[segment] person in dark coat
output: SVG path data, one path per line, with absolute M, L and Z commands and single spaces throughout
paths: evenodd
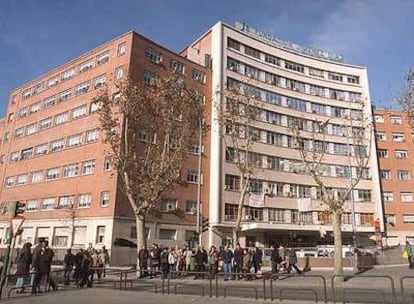
M 92 287 L 92 283 L 90 279 L 91 275 L 91 273 L 92 259 L 89 251 L 84 251 L 82 254 L 82 258 L 80 268 L 80 280 L 79 287 L 82 288 L 85 286 L 90 287 Z
M 277 243 L 276 245 L 271 247 L 271 261 L 272 271 L 272 275 L 274 275 L 278 273 L 278 266 L 282 261 L 282 259 L 279 254 L 279 246 Z M 277 278 L 276 276 L 272 279 L 276 279 Z
M 152 244 L 152 248 L 150 252 L 150 265 L 151 269 L 150 274 L 150 278 L 154 277 L 152 276 L 156 277 L 157 273 L 160 269 L 160 258 L 162 250 L 161 249 L 156 243 Z
M 84 250 L 82 249 L 80 249 L 80 251 L 76 253 L 75 258 L 74 256 L 75 271 L 74 273 L 75 285 L 79 287 L 80 286 L 81 278 L 82 261 L 83 261 Z
M 55 291 L 57 290 L 57 284 L 55 283 L 53 278 L 51 274 L 51 264 L 54 256 L 54 252 L 53 251 L 48 245 L 48 241 L 44 241 L 44 248 L 43 252 L 40 257 L 39 266 L 39 273 L 40 273 L 42 277 L 46 277 L 47 282 L 50 287 Z
M 244 255 L 239 243 L 236 245 L 236 249 L 234 251 L 234 255 L 233 272 L 237 274 L 235 275 L 237 280 L 241 279 L 242 277 L 241 273 L 243 272 L 243 257 Z
M 71 249 L 68 249 L 67 252 L 64 257 L 64 277 L 65 285 L 69 285 L 70 275 L 73 269 L 75 262 L 75 256 L 72 254 Z
M 262 264 L 262 251 L 257 247 L 256 246 L 253 255 L 253 264 L 256 275 L 261 268 Z
M 223 260 L 224 276 L 224 280 L 226 281 L 231 279 L 232 273 L 232 269 L 233 257 L 234 257 L 233 253 L 228 246 L 225 246 L 224 251 L 222 254 L 223 256 Z
M 205 265 L 208 261 L 208 254 L 206 250 L 201 246 L 198 247 L 195 257 L 195 263 L 196 263 L 195 267 L 196 267 L 195 271 L 197 272 L 195 275 L 194 279 L 198 279 L 201 276 L 202 279 L 204 279 Z
M 169 268 L 168 255 L 169 257 L 168 247 L 164 247 L 160 255 L 160 265 L 163 278 L 163 279 L 167 279 L 168 278 Z
M 147 248 L 144 244 L 144 247 L 139 250 L 138 255 L 140 271 L 140 275 L 139 278 L 143 278 L 147 276 L 148 276 L 148 260 L 150 256 Z
M 38 244 L 33 251 L 32 258 L 32 268 L 34 272 L 34 278 L 32 286 L 32 294 L 37 294 L 35 293 L 40 292 L 40 283 L 42 279 L 43 275 L 40 271 L 40 261 L 41 257 L 44 252 L 44 239 L 39 239 L 39 243 Z
M 17 258 L 17 267 L 16 276 L 18 276 L 16 283 L 17 293 L 23 293 L 24 291 L 25 280 L 27 280 L 30 270 L 30 266 L 32 262 L 31 243 L 25 243 L 23 246 L 22 250 Z
M 290 248 L 289 250 L 288 257 L 289 261 L 289 265 L 287 269 L 287 273 L 289 274 L 291 272 L 292 268 L 293 267 L 298 274 L 302 274 L 302 271 L 298 268 L 296 264 L 297 262 L 297 256 L 296 251 L 294 248 Z

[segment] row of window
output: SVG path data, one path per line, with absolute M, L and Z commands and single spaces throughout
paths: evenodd
M 31 184 L 46 181 L 56 180 L 60 178 L 66 178 L 75 177 L 81 175 L 83 176 L 88 175 L 95 174 L 96 160 L 88 160 L 80 163 L 73 163 L 65 165 L 61 167 L 55 167 L 44 170 L 35 171 L 31 172 L 23 173 L 19 175 L 6 177 L 5 182 L 5 187 L 11 187 L 25 185 L 31 183 Z M 104 161 L 103 169 L 107 171 L 111 170 L 112 163 L 112 159 L 110 157 L 106 157 Z
M 50 153 L 55 153 L 65 149 L 71 148 L 85 144 L 90 144 L 99 141 L 99 129 L 96 128 L 85 132 L 85 135 L 82 133 L 75 134 L 67 137 L 52 141 L 49 143 L 45 143 L 32 147 L 26 148 L 20 151 L 15 151 L 10 154 L 9 161 L 12 162 L 16 162 L 22 160 L 26 160 L 43 155 Z M 0 161 L 0 163 L 4 163 L 4 157 L 2 154 Z
M 87 93 L 92 83 L 94 88 L 97 89 L 101 87 L 106 84 L 106 74 L 102 74 L 93 80 L 85 82 L 73 88 L 68 89 L 56 95 L 51 96 L 47 98 L 42 101 L 35 103 L 29 106 L 24 107 L 19 110 L 19 119 L 35 113 L 40 112 L 39 111 L 48 109 L 58 104 L 58 103 L 66 101 L 70 99 L 75 96 L 83 95 L 83 94 Z M 122 72 L 122 66 L 120 70 Z
M 293 136 L 283 134 L 251 127 L 249 125 L 247 132 L 240 128 L 239 133 L 239 138 L 244 138 L 248 137 L 253 141 L 289 148 L 297 148 L 299 147 L 307 151 L 313 151 L 319 153 L 323 153 L 346 156 L 367 156 L 368 151 L 366 146 L 350 145 L 342 143 L 329 142 L 311 139 L 303 139 L 300 143 L 300 146 L 297 146 L 299 143 L 295 140 Z M 233 127 L 230 123 L 225 125 L 226 131 L 225 129 L 226 134 L 232 134 Z M 286 127 L 288 126 L 275 120 L 272 122 L 277 125 Z M 265 122 L 269 122 L 266 119 Z
M 394 155 L 396 159 L 407 159 L 408 157 L 408 151 L 406 150 L 394 150 Z M 379 158 L 389 158 L 389 150 L 387 149 L 377 149 L 377 154 Z
M 392 140 L 395 142 L 405 142 L 406 138 L 405 139 L 405 134 L 401 132 L 393 132 L 392 135 Z M 376 140 L 381 141 L 386 141 L 387 139 L 387 137 L 386 132 L 379 131 L 375 131 L 375 134 Z
M 284 67 L 286 69 L 297 72 L 320 78 L 326 78 L 330 80 L 341 82 L 346 82 L 352 84 L 359 84 L 359 76 L 350 75 L 342 74 L 335 72 L 326 71 L 316 68 L 307 66 L 297 63 L 282 59 L 273 55 L 268 54 L 243 44 L 233 39 L 228 38 L 227 42 L 227 46 L 232 49 L 241 52 L 244 48 L 244 54 L 255 58 L 270 64 L 274 66 L 280 67 Z
M 284 158 L 273 156 L 250 152 L 247 161 L 254 166 L 260 168 L 264 168 L 277 171 L 307 174 L 307 168 L 301 160 L 297 160 Z M 351 173 L 354 178 L 359 174 L 359 168 L 347 166 L 321 163 L 319 168 L 323 177 L 330 177 L 351 178 Z M 243 152 L 237 153 L 235 149 L 227 146 L 226 151 L 226 161 L 231 162 L 235 162 L 237 157 L 239 156 L 243 159 L 245 159 Z M 368 168 L 365 168 L 362 175 L 363 180 L 370 178 L 370 172 Z
M 165 198 L 160 201 L 159 207 L 160 211 L 174 211 L 178 209 L 178 201 L 177 199 Z M 197 210 L 197 202 L 192 200 L 187 200 L 185 203 L 185 207 L 184 212 L 188 214 L 195 214 Z
M 163 57 L 162 53 L 151 48 L 147 48 L 145 51 L 145 57 L 154 63 L 159 64 L 163 63 Z M 182 62 L 175 60 L 170 60 L 170 69 L 180 74 L 184 75 L 185 71 L 185 66 Z M 192 69 L 191 76 L 193 80 L 204 84 L 206 81 L 206 74 L 203 72 L 196 69 Z M 150 81 L 152 82 L 147 84 L 154 84 L 153 82 L 160 78 L 155 74 L 145 70 L 144 75 L 144 80 L 146 83 Z
M 109 51 L 105 51 L 97 55 L 95 59 L 90 59 L 80 64 L 76 67 L 73 67 L 64 71 L 59 75 L 53 77 L 28 89 L 27 89 L 22 92 L 22 96 L 23 100 L 35 95 L 57 85 L 59 83 L 68 80 L 72 78 L 77 74 L 81 74 L 91 69 L 95 66 L 99 66 L 109 61 L 110 54 Z M 117 54 L 119 56 L 123 56 L 126 52 L 126 44 L 127 43 L 123 42 L 118 45 Z
M 95 113 L 100 109 L 101 105 L 99 101 L 92 101 L 89 106 L 89 112 L 88 109 L 88 104 L 84 104 L 76 107 L 71 110 L 60 113 L 54 116 L 49 117 L 22 127 L 16 128 L 14 134 L 15 137 L 18 138 L 24 137 L 52 127 L 55 126 L 60 125 L 69 121 L 81 118 L 89 114 Z
M 412 192 L 400 192 L 400 201 L 403 202 L 413 202 L 413 196 Z M 382 198 L 384 202 L 393 202 L 394 200 L 394 193 L 390 191 L 386 191 L 382 192 Z
M 249 187 L 249 191 L 253 193 L 264 193 L 268 195 L 272 195 L 281 197 L 304 198 L 321 199 L 322 195 L 321 190 L 317 187 L 298 184 L 289 184 L 281 182 L 277 182 L 261 180 L 256 179 L 251 181 Z M 356 189 L 345 199 L 349 200 L 352 193 L 356 202 L 371 202 L 371 191 L 363 189 Z M 240 191 L 240 177 L 228 174 L 225 174 L 225 189 L 232 191 Z M 329 190 L 333 195 L 336 200 L 344 196 L 348 189 L 338 188 L 331 188 Z
M 397 176 L 398 180 L 411 180 L 411 176 L 410 171 L 404 170 L 398 170 L 397 172 Z M 383 170 L 383 169 L 379 171 L 380 177 L 382 179 L 387 180 L 391 180 L 392 178 L 391 170 Z
M 402 220 L 404 224 L 414 224 L 414 214 L 403 214 L 402 216 Z M 396 218 L 395 214 L 385 214 L 385 220 L 387 224 L 395 225 L 396 223 Z
M 360 120 L 363 114 L 361 110 L 351 109 L 330 105 L 325 105 L 311 102 L 286 96 L 269 91 L 247 84 L 241 82 L 229 77 L 227 79 L 227 85 L 228 89 L 236 90 L 241 94 L 260 100 L 266 103 L 291 108 L 302 112 L 311 113 L 337 118 Z
M 327 98 L 339 100 L 356 102 L 361 101 L 361 93 L 352 92 L 329 88 L 306 83 L 296 80 L 283 77 L 257 68 L 240 62 L 228 56 L 227 61 L 227 65 L 228 69 L 257 80 L 268 84 L 306 94 Z
M 392 115 L 391 117 L 390 115 L 390 120 L 391 124 L 395 124 L 399 125 L 403 124 L 403 118 L 401 116 L 397 115 Z M 385 121 L 384 115 L 378 114 L 374 114 L 374 122 L 377 123 L 384 123 Z
M 262 208 L 244 207 L 243 214 L 243 221 L 264 222 L 265 216 L 267 214 L 267 221 L 272 224 L 300 224 L 317 225 L 332 224 L 332 214 L 323 211 L 299 212 L 298 210 L 277 208 Z M 374 226 L 374 214 L 368 213 L 355 213 L 355 222 L 356 226 Z M 230 204 L 225 204 L 224 213 L 224 221 L 234 221 L 237 219 L 238 209 L 238 205 Z M 342 223 L 350 225 L 353 223 L 352 213 L 342 213 Z

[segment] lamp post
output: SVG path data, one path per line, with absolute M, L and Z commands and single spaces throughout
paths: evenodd
M 202 119 L 200 119 L 199 124 L 199 141 L 198 143 L 199 147 L 198 168 L 198 173 L 197 194 L 197 204 L 196 225 L 196 231 L 198 235 L 199 239 L 199 245 L 203 244 L 202 243 L 202 239 L 201 218 L 201 214 L 202 216 L 201 207 L 201 180 L 202 158 Z

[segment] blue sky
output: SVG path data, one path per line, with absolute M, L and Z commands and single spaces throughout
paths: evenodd
M 15 88 L 51 69 L 114 37 L 130 30 L 135 30 L 173 50 L 179 51 L 209 28 L 219 20 L 232 24 L 238 19 L 254 27 L 262 29 L 280 38 L 299 44 L 318 48 L 343 54 L 346 62 L 368 66 L 371 96 L 372 101 L 379 106 L 395 106 L 394 101 L 402 87 L 404 74 L 414 65 L 414 19 L 411 14 L 414 10 L 414 1 L 403 1 L 367 0 L 363 1 L 307 0 L 222 1 L 152 0 L 120 0 L 116 1 L 100 0 L 0 0 L 0 115 L 4 116 L 10 91 Z

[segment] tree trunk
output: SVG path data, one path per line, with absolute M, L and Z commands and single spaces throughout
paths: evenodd
M 76 218 L 72 217 L 71 222 L 71 240 L 69 246 L 70 244 L 69 248 L 72 248 L 74 244 L 75 232 L 75 219 Z
M 242 181 L 244 179 L 242 179 L 240 183 L 241 187 L 240 200 L 239 200 L 237 216 L 236 221 L 235 227 L 234 225 L 233 230 L 233 247 L 234 249 L 236 245 L 239 241 L 239 233 L 241 224 L 244 201 L 246 193 L 246 189 Z
M 343 275 L 343 267 L 342 246 L 342 235 L 341 231 L 342 221 L 342 212 L 339 210 L 335 210 L 337 211 L 333 211 L 332 215 L 333 215 L 332 221 L 334 240 L 335 249 L 334 254 L 334 274 L 337 275 Z
M 145 223 L 145 216 L 136 214 L 135 218 L 136 222 L 136 227 L 137 247 L 137 252 L 145 246 L 147 245 L 146 242 Z

